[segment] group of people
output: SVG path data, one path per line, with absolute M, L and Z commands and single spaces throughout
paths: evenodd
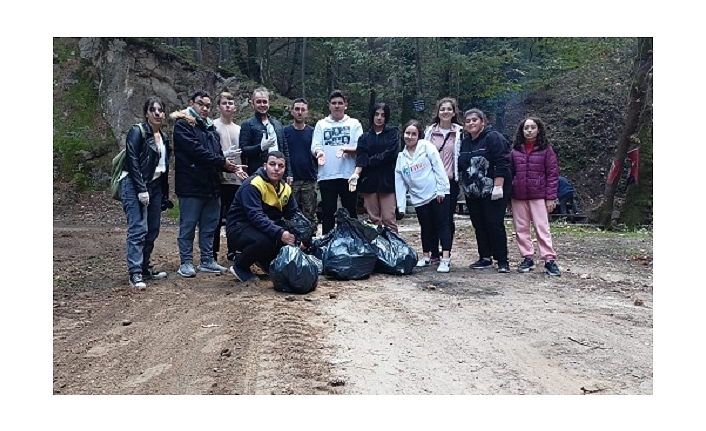
M 492 268 L 494 258 L 499 273 L 509 272 L 508 248 L 504 222 L 505 208 L 511 203 L 518 247 L 523 260 L 517 268 L 522 273 L 534 268 L 534 252 L 529 225 L 534 224 L 541 259 L 548 275 L 560 275 L 549 229 L 548 213 L 553 211 L 557 197 L 558 162 L 541 119 L 531 117 L 520 122 L 512 147 L 501 133 L 494 131 L 483 112 L 474 108 L 461 115 L 456 100 L 448 96 L 438 101 L 432 124 L 425 128 L 419 121 L 411 120 L 400 130 L 390 124 L 390 106 L 382 102 L 374 104 L 367 132 L 358 120 L 347 115 L 348 104 L 343 91 L 333 90 L 328 97 L 329 114 L 313 127 L 307 124 L 308 102 L 297 97 L 290 108 L 294 123 L 284 126 L 269 113 L 269 91 L 264 86 L 254 90 L 250 101 L 255 113 L 238 127 L 232 120 L 237 108 L 234 95 L 222 91 L 214 100 L 219 117 L 211 121 L 211 95 L 202 89 L 192 94 L 186 108 L 169 115 L 174 121 L 175 192 L 179 202 L 179 276 L 194 277 L 197 272 L 222 273 L 228 270 L 218 263 L 221 227 L 225 224 L 230 272 L 242 282 L 258 277 L 250 269 L 254 263 L 265 272 L 281 247 L 297 243 L 295 237 L 282 222 L 299 211 L 316 224 L 317 188 L 320 193 L 322 234 L 333 230 L 338 203 L 356 218 L 357 196 L 361 195 L 370 223 L 398 232 L 397 219 L 405 216 L 408 195 L 420 225 L 422 253 L 417 266 L 438 265 L 437 272 L 449 273 L 455 228 L 453 216 L 458 197 L 462 190 L 478 244 L 478 260 L 469 266 L 474 269 Z M 144 104 L 145 123 L 133 126 L 127 134 L 125 171 L 121 183 L 121 198 L 128 225 L 126 253 L 130 285 L 145 290 L 147 281 L 167 277 L 166 272 L 154 270 L 149 261 L 160 226 L 160 214 L 168 205 L 169 139 L 162 129 L 166 116 L 164 102 L 152 96 Z M 200 264 L 194 267 L 194 240 L 198 229 Z

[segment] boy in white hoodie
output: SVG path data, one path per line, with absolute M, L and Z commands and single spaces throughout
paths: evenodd
M 321 196 L 322 216 L 322 233 L 326 234 L 334 228 L 335 222 L 334 215 L 336 211 L 339 196 L 341 204 L 349 213 L 351 217 L 356 218 L 356 207 L 357 195 L 354 184 L 348 181 L 355 169 L 356 149 L 359 137 L 363 134 L 363 128 L 359 121 L 344 114 L 348 106 L 344 94 L 339 90 L 333 90 L 329 96 L 329 103 L 330 115 L 323 119 L 318 121 L 314 130 L 311 151 L 318 161 L 318 173 L 317 178 Z

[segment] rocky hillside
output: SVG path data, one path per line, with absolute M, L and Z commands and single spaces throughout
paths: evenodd
M 225 77 L 221 71 L 202 69 L 170 53 L 136 39 L 78 38 L 54 38 L 54 166 L 55 204 L 62 199 L 65 190 L 107 186 L 109 160 L 123 142 L 128 126 L 140 120 L 143 100 L 149 95 L 160 94 L 170 111 L 184 107 L 193 88 L 204 88 L 214 93 L 226 87 L 238 97 L 239 106 L 236 122 L 252 114 L 246 100 L 256 84 L 242 79 L 237 75 Z M 538 91 L 519 95 L 507 103 L 505 111 L 506 136 L 514 136 L 514 126 L 525 115 L 538 115 L 548 124 L 551 139 L 559 154 L 561 172 L 573 182 L 584 210 L 592 209 L 600 202 L 607 174 L 621 129 L 627 98 L 627 86 L 632 60 L 628 55 L 616 53 L 613 57 L 598 59 L 592 64 L 573 70 L 553 82 L 547 82 Z M 273 112 L 282 117 L 291 100 L 273 95 L 272 100 Z M 313 112 L 309 119 L 314 121 L 324 114 Z

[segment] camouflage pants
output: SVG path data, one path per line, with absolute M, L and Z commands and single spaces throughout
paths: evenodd
M 310 220 L 315 223 L 317 223 L 316 211 L 317 201 L 317 192 L 316 188 L 317 182 L 313 180 L 294 180 L 291 186 L 294 197 L 303 214 Z

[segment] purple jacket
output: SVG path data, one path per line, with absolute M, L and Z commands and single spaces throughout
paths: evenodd
M 556 154 L 550 146 L 542 150 L 535 147 L 528 155 L 526 152 L 512 149 L 510 156 L 511 160 L 511 171 L 513 176 L 512 185 L 512 198 L 520 200 L 540 199 L 549 200 L 555 200 L 557 196 L 558 179 L 559 173 Z

